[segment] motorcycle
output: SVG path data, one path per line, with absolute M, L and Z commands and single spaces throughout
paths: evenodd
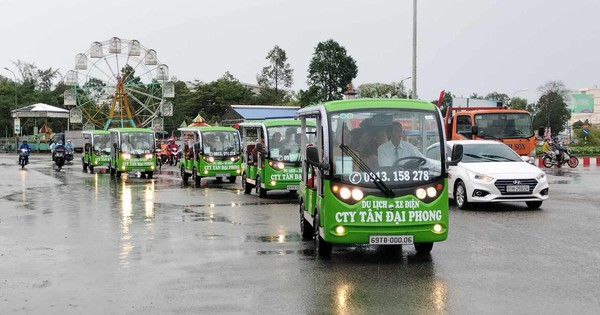
M 67 148 L 65 152 L 65 161 L 68 162 L 72 161 L 74 156 L 74 149 L 72 148 Z
M 55 149 L 53 155 L 53 159 L 59 171 L 62 168 L 65 163 L 66 150 L 61 148 L 59 149 Z
M 19 165 L 23 168 L 28 164 L 29 150 L 23 148 L 19 150 Z
M 551 168 L 556 165 L 557 167 L 561 167 L 565 164 L 569 165 L 572 169 L 578 166 L 579 162 L 578 158 L 572 155 L 571 151 L 567 148 L 565 148 L 565 152 L 563 154 L 563 160 L 559 162 L 559 156 L 553 151 L 548 151 L 544 153 L 543 159 L 543 163 L 546 168 Z
M 156 155 L 156 167 L 159 172 L 162 168 L 162 164 L 163 165 L 166 159 L 166 156 L 163 158 L 161 154 L 162 150 L 159 148 L 158 147 L 155 151 Z
M 178 162 L 181 151 L 181 149 L 177 148 L 171 148 L 170 150 L 169 165 L 173 166 L 174 165 L 176 166 Z

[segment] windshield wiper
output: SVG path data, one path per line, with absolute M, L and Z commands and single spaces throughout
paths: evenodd
M 390 197 L 394 197 L 395 193 L 383 182 L 379 176 L 373 172 L 355 152 L 346 145 L 342 143 L 339 147 L 340 147 L 341 151 L 351 157 L 355 163 L 356 163 L 360 170 L 368 174 L 368 176 L 372 179 L 375 186 L 383 192 L 384 192 L 386 196 Z
M 489 159 L 491 159 L 495 161 L 496 161 L 496 159 L 500 158 L 500 159 L 512 161 L 511 159 L 503 156 L 495 155 L 482 155 L 485 157 Z

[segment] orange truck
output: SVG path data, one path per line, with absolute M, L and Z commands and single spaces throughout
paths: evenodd
M 535 159 L 536 137 L 533 127 L 531 114 L 527 111 L 510 109 L 504 107 L 501 103 L 494 100 L 483 100 L 475 99 L 453 98 L 453 105 L 447 108 L 446 115 L 444 120 L 447 140 L 455 140 L 466 139 L 479 140 L 483 139 L 500 141 L 507 145 L 520 155 L 530 157 L 530 162 L 533 163 Z

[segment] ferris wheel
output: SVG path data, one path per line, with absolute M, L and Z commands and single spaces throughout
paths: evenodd
M 76 55 L 74 69 L 67 72 L 65 79 L 66 85 L 70 87 L 64 94 L 64 105 L 71 107 L 71 123 L 82 123 L 85 129 L 92 128 L 108 129 L 112 127 L 153 127 L 156 131 L 163 130 L 163 116 L 173 116 L 173 106 L 170 100 L 174 97 L 174 83 L 169 81 L 167 65 L 160 63 L 155 50 L 144 47 L 136 40 L 125 40 L 114 37 L 107 41 L 92 43 L 88 51 Z

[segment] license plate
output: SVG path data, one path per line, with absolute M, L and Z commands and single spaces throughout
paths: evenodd
M 217 174 L 216 177 L 228 177 L 231 175 L 229 174 Z
M 299 186 L 297 185 L 288 185 L 287 188 L 287 190 L 298 190 Z
M 529 186 L 527 185 L 507 185 L 506 187 L 506 191 L 509 192 L 528 192 L 529 190 Z
M 375 236 L 370 236 L 369 239 L 369 244 L 378 245 L 412 245 L 413 243 L 413 235 L 402 235 L 382 236 L 379 235 Z

